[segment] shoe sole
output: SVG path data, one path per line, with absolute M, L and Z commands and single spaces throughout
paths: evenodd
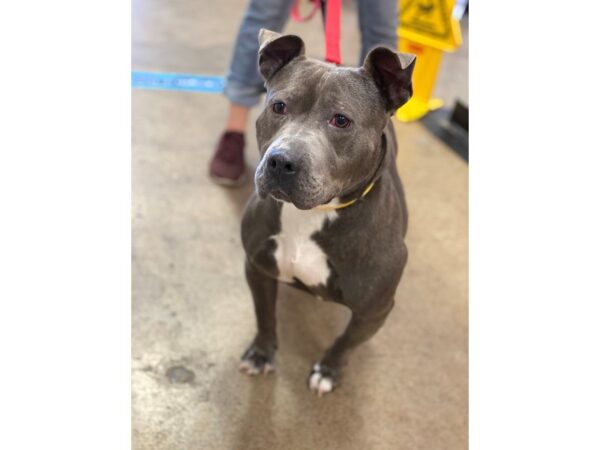
M 210 177 L 216 184 L 227 187 L 238 187 L 245 184 L 247 177 L 245 172 L 237 179 L 232 179 L 218 176 L 213 174 L 209 174 Z

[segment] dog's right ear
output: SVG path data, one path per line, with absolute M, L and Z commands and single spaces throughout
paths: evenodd
M 259 33 L 259 41 L 260 45 L 259 52 L 259 70 L 263 78 L 267 81 L 279 70 L 295 58 L 304 55 L 305 50 L 304 43 L 300 37 L 293 35 L 284 35 L 262 28 Z

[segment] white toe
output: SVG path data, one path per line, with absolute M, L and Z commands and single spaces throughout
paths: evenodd
M 322 377 L 320 381 L 318 388 L 318 392 L 319 396 L 332 391 L 333 385 L 331 378 L 326 377 Z
M 271 363 L 266 363 L 261 370 L 260 368 L 256 367 L 254 363 L 250 360 L 243 360 L 239 366 L 239 370 L 249 375 L 256 375 L 262 373 L 266 374 L 274 371 L 274 367 Z
M 312 390 L 318 390 L 321 378 L 321 377 L 320 373 L 313 373 L 310 378 L 309 383 L 311 391 Z
M 320 367 L 318 364 L 313 367 L 313 372 L 309 379 L 309 385 L 310 389 L 316 392 L 320 396 L 327 393 L 331 392 L 333 389 L 333 380 L 329 377 L 324 377 L 320 371 Z

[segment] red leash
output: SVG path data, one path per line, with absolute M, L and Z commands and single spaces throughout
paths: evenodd
M 341 65 L 340 46 L 340 26 L 341 4 L 341 0 L 327 0 L 326 4 L 325 25 L 326 51 L 326 61 L 334 63 L 337 65 Z
M 325 24 L 325 60 L 337 65 L 341 65 L 340 39 L 341 0 L 328 0 L 325 2 L 324 20 Z M 303 22 L 311 19 L 318 10 L 321 9 L 321 2 L 318 0 L 310 0 L 313 4 L 313 8 L 306 17 L 301 17 L 299 11 L 299 6 L 300 0 L 295 0 L 291 10 L 291 18 L 297 22 Z

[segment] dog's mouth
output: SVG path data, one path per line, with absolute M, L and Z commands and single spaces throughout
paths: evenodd
M 297 208 L 302 210 L 306 210 L 310 209 L 315 206 L 306 202 L 301 199 L 296 198 L 291 195 L 280 189 L 274 189 L 269 192 L 270 196 L 275 199 L 286 203 L 293 204 Z
M 307 210 L 312 209 L 316 207 L 330 203 L 336 196 L 330 197 L 327 201 L 323 202 L 305 201 L 301 201 L 293 198 L 285 192 L 279 189 L 275 189 L 270 192 L 269 195 L 276 200 L 281 201 L 292 204 L 297 208 L 301 210 Z
M 323 201 L 323 192 L 319 193 L 316 189 L 306 192 L 297 188 L 297 186 L 283 186 L 275 180 L 267 179 L 259 177 L 256 184 L 259 196 L 262 198 L 270 197 L 278 201 L 292 204 L 297 208 L 303 210 L 311 209 L 322 204 L 328 204 L 336 195 L 328 195 L 326 201 Z
M 277 200 L 279 200 L 292 203 L 292 201 L 288 195 L 283 190 L 279 189 L 275 189 L 270 192 L 271 196 Z

